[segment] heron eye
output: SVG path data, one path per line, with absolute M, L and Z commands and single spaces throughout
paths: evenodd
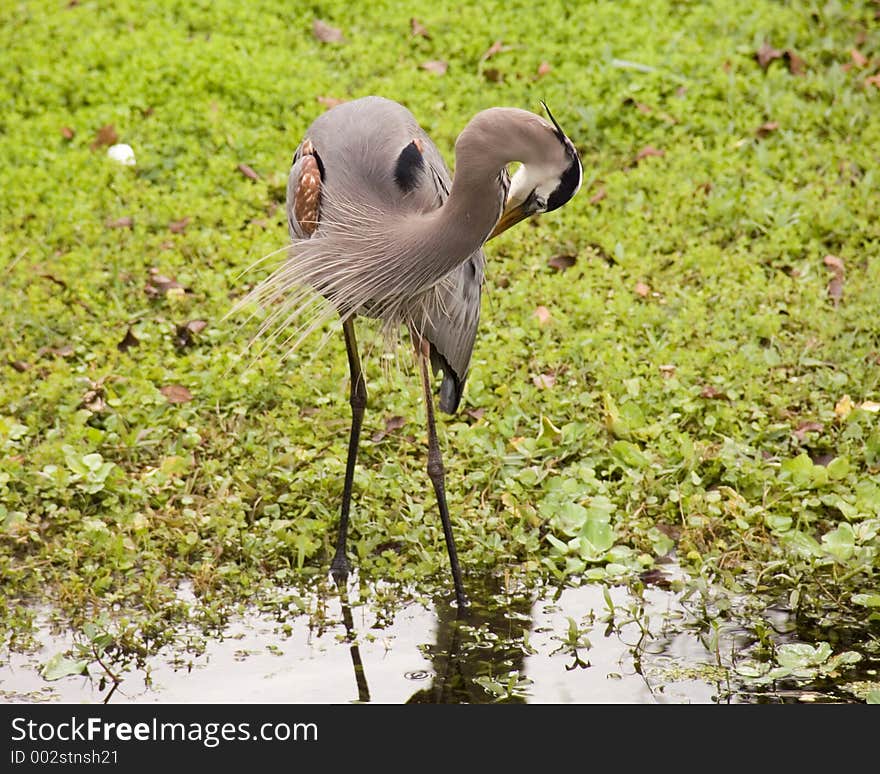
M 537 193 L 537 188 L 534 188 L 527 198 L 524 204 L 528 211 L 533 213 L 546 211 L 547 203 L 546 199 Z

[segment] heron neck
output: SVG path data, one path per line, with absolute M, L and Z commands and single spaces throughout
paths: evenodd
M 406 240 L 412 247 L 411 255 L 420 258 L 419 265 L 429 265 L 438 280 L 469 258 L 474 253 L 481 248 L 498 221 L 503 205 L 504 191 L 498 179 L 499 170 L 475 170 L 462 165 L 461 154 L 457 154 L 456 172 L 448 198 L 442 206 L 430 212 L 421 214 L 410 221 L 410 231 Z

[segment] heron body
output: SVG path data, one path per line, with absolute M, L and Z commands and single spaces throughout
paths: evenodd
M 291 246 L 287 261 L 247 296 L 275 307 L 261 329 L 299 341 L 332 313 L 341 315 L 350 367 L 352 422 L 336 552 L 331 568 L 337 581 L 347 576 L 349 566 L 345 551 L 354 469 L 367 396 L 353 324 L 357 315 L 379 318 L 387 326 L 408 328 L 418 357 L 426 405 L 428 432 L 428 473 L 435 488 L 459 606 L 466 603 L 445 495 L 445 478 L 435 426 L 431 372 L 443 372 L 439 408 L 453 414 L 460 402 L 476 337 L 485 264 L 484 243 L 525 217 L 558 208 L 575 194 L 581 183 L 581 165 L 574 146 L 551 116 L 552 125 L 536 114 L 513 108 L 490 108 L 475 115 L 457 138 L 455 174 L 452 178 L 440 152 L 409 111 L 396 102 L 373 96 L 337 105 L 312 122 L 295 153 L 287 187 L 287 212 Z M 523 163 L 511 179 L 507 165 L 516 161 Z

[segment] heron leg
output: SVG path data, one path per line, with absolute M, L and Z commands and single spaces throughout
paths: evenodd
M 336 583 L 344 583 L 350 570 L 350 565 L 346 555 L 346 546 L 354 472 L 363 417 L 367 401 L 366 387 L 358 353 L 353 319 L 349 318 L 343 322 L 343 329 L 346 345 L 351 378 L 350 404 L 352 409 L 352 419 L 339 526 L 336 550 L 331 566 L 331 572 Z
M 468 605 L 464 590 L 445 493 L 445 473 L 436 431 L 433 396 L 431 382 L 430 355 L 430 343 L 412 330 L 413 338 L 417 350 L 425 399 L 428 435 L 428 458 L 427 471 L 433 485 L 438 503 L 455 589 L 456 601 L 461 609 Z

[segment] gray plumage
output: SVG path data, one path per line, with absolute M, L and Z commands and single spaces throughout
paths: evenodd
M 434 422 L 428 363 L 445 375 L 440 389 L 440 409 L 454 413 L 460 402 L 476 338 L 485 265 L 484 242 L 526 217 L 558 208 L 576 194 L 582 179 L 578 154 L 551 115 L 552 125 L 533 113 L 513 108 L 491 108 L 476 114 L 457 137 L 455 174 L 452 178 L 440 152 L 407 108 L 384 98 L 367 97 L 336 106 L 313 121 L 295 153 L 287 187 L 287 213 L 291 243 L 287 260 L 238 305 L 256 302 L 271 310 L 258 332 L 292 349 L 335 313 L 342 318 L 351 373 L 353 418 L 337 549 L 331 568 L 338 579 L 348 574 L 345 546 L 354 467 L 366 396 L 353 325 L 355 315 L 378 318 L 390 329 L 407 326 L 420 361 L 428 415 L 429 473 L 436 491 L 459 604 L 466 604 L 445 499 L 443 470 Z M 511 179 L 508 172 L 509 163 L 523 163 Z

